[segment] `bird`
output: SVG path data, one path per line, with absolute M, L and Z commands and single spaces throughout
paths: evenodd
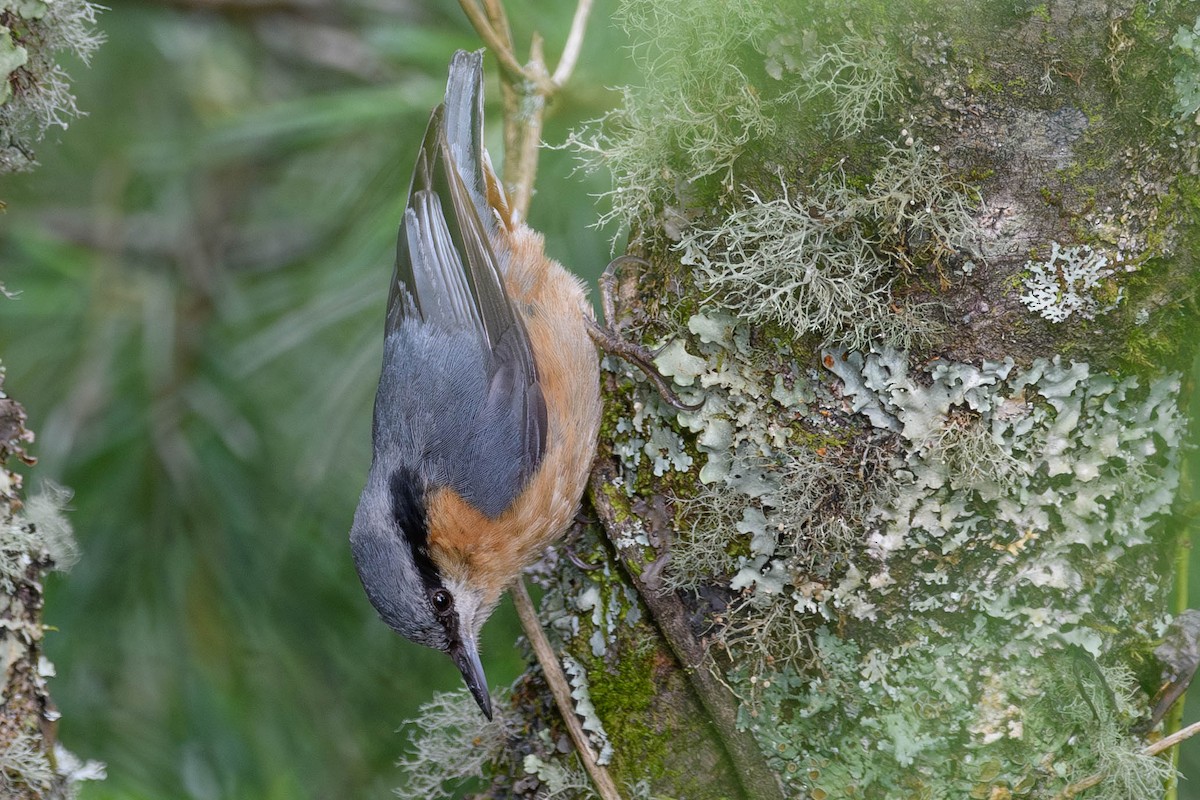
M 544 238 L 514 215 L 485 148 L 482 52 L 458 51 L 452 58 L 443 102 L 433 111 L 419 150 L 399 232 L 386 313 L 383 361 L 373 410 L 371 462 L 350 530 L 351 556 L 368 599 L 387 626 L 411 640 L 448 654 L 483 713 L 492 719 L 492 704 L 479 654 L 479 633 L 504 591 L 567 527 L 577 512 L 595 453 L 601 413 L 598 355 L 588 332 L 595 324 L 582 281 L 544 253 Z

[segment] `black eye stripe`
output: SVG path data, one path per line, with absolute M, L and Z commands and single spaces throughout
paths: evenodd
M 451 613 L 454 607 L 453 596 L 445 589 L 437 569 L 429 555 L 427 511 L 424 501 L 424 485 L 415 472 L 404 467 L 392 472 L 389 483 L 392 505 L 392 513 L 398 528 L 409 547 L 437 619 L 445 631 L 449 642 L 459 641 L 459 624 L 457 614 Z M 439 592 L 444 592 L 450 599 L 450 604 L 445 612 L 440 612 L 432 597 Z
M 428 553 L 428 528 L 423 483 L 414 471 L 406 468 L 399 468 L 392 473 L 389 483 L 393 517 L 411 551 L 413 559 L 427 590 L 440 589 L 443 585 L 437 570 Z

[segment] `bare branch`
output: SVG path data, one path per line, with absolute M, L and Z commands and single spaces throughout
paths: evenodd
M 493 29 L 506 45 L 509 51 L 515 53 L 510 25 L 501 0 L 483 0 L 484 7 Z
M 613 780 L 605 767 L 597 763 L 585 733 L 573 707 L 570 687 L 559 661 L 544 633 L 523 579 L 518 579 L 511 591 L 515 607 L 526 635 L 532 646 L 574 745 L 602 800 L 622 800 Z
M 570 31 L 558 64 L 551 79 L 556 88 L 563 86 L 570 76 L 578 59 L 581 50 L 588 17 L 591 9 L 593 0 L 578 0 Z
M 1200 733 L 1200 721 L 1179 730 L 1150 745 L 1143 749 L 1143 754 L 1152 756 L 1160 753 L 1187 739 Z
M 489 48 L 493 51 L 505 72 L 515 79 L 527 79 L 525 70 L 517 61 L 510 45 L 505 43 L 475 0 L 459 0 L 460 4 L 472 25 Z

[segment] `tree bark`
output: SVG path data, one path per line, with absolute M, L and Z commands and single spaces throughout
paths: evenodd
M 20 404 L 3 393 L 3 371 L 0 367 L 0 552 L 0 676 L 4 682 L 0 698 L 0 795 L 15 800 L 47 800 L 72 796 L 70 769 L 58 762 L 62 751 L 56 752 L 56 722 L 59 717 L 45 683 L 54 670 L 41 652 L 44 633 L 42 579 L 53 566 L 49 548 L 35 521 L 22 514 L 22 476 L 13 470 L 10 461 L 21 461 L 32 466 L 34 460 L 24 449 L 34 436 L 25 426 L 26 416 Z
M 629 1 L 620 12 L 646 77 L 600 125 L 571 138 L 587 163 L 613 172 L 612 217 L 630 226 L 647 267 L 619 276 L 612 327 L 661 351 L 656 363 L 701 410 L 676 412 L 628 364 L 607 359 L 606 414 L 589 504 L 599 523 L 573 535 L 547 577 L 543 616 L 586 679 L 580 714 L 593 720 L 618 782 L 640 797 L 982 797 L 1157 796 L 1174 793 L 1171 763 L 1145 746 L 1163 733 L 1155 698 L 1188 679 L 1174 654 L 1191 640 L 1187 625 L 1171 626 L 1185 534 L 1171 512 L 1180 477 L 1182 371 L 1193 354 L 1197 283 L 1200 45 L 1198 8 L 1182 2 L 788 4 L 742 0 L 715 8 L 683 0 Z M 528 762 L 513 762 L 498 783 L 524 797 L 538 789 Z M 521 740 L 542 767 L 557 757 L 541 740 Z

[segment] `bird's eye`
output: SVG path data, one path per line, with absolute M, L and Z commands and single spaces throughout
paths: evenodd
M 437 613 L 442 614 L 446 613 L 452 608 L 452 598 L 449 592 L 444 589 L 436 589 L 431 596 L 431 601 Z

